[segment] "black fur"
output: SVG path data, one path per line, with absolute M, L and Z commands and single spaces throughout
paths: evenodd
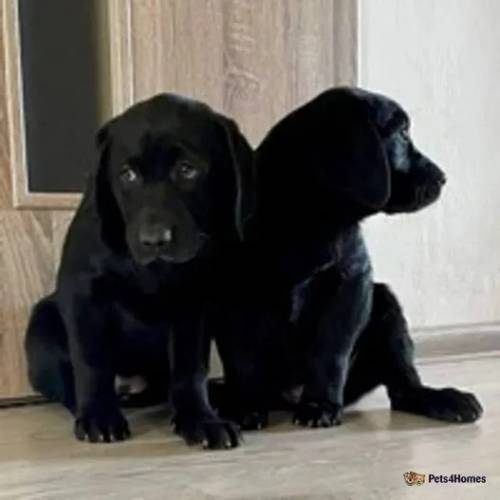
M 422 385 L 414 365 L 412 346 L 404 316 L 396 298 L 386 286 L 373 284 L 371 266 L 359 225 L 362 219 L 377 212 L 396 213 L 416 211 L 434 202 L 439 196 L 446 178 L 439 168 L 415 148 L 408 135 L 409 118 L 401 107 L 388 98 L 358 89 L 340 88 L 327 91 L 283 119 L 271 130 L 257 150 L 257 178 L 258 206 L 251 239 L 247 245 L 246 278 L 231 286 L 230 313 L 225 310 L 215 332 L 226 375 L 226 396 L 220 404 L 222 410 L 249 428 L 265 426 L 268 408 L 277 406 L 283 392 L 293 402 L 293 387 L 300 387 L 301 395 L 294 403 L 294 422 L 315 427 L 340 424 L 343 407 L 380 384 L 385 385 L 393 408 L 450 421 L 473 421 L 481 415 L 482 409 L 473 395 L 450 389 L 437 390 Z
M 250 182 L 253 152 L 233 122 L 200 103 L 167 94 L 137 104 L 107 124 L 98 135 L 98 158 L 83 199 L 67 235 L 55 292 L 38 303 L 33 309 L 26 337 L 29 377 L 34 388 L 49 398 L 61 402 L 75 414 L 75 436 L 95 442 L 107 442 L 129 438 L 128 424 L 121 412 L 114 386 L 115 375 L 144 375 L 148 380 L 149 399 L 166 400 L 169 386 L 175 409 L 175 429 L 189 443 L 203 443 L 210 448 L 234 447 L 239 443 L 235 425 L 219 418 L 209 404 L 206 387 L 208 338 L 204 327 L 207 301 L 220 264 L 218 258 L 226 249 L 238 244 L 253 205 Z

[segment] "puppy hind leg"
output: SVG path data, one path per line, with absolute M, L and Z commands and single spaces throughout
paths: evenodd
M 413 345 L 407 331 L 406 321 L 396 298 L 387 286 L 375 283 L 373 293 L 373 304 L 369 323 L 361 334 L 354 347 L 344 394 L 345 404 L 352 404 L 364 395 L 381 385 L 388 387 L 393 394 L 411 387 L 420 386 L 420 379 L 413 363 Z
M 73 413 L 75 406 L 75 393 L 73 372 L 69 358 L 65 328 L 53 296 L 51 295 L 43 299 L 35 305 L 30 317 L 25 340 L 25 349 L 28 367 L 28 377 L 33 388 L 49 400 L 60 402 Z
M 353 380 L 356 380 L 354 368 L 357 364 L 359 372 L 377 377 L 387 389 L 392 409 L 451 422 L 471 422 L 476 420 L 482 415 L 482 407 L 473 394 L 463 392 L 453 388 L 437 389 L 423 385 L 415 365 L 413 343 L 410 337 L 406 320 L 396 297 L 386 285 L 376 284 L 374 290 L 374 306 L 371 323 L 367 329 L 365 340 L 367 344 L 353 364 Z M 363 367 L 361 354 L 371 357 L 372 370 L 369 363 Z M 377 378 L 373 378 L 375 384 Z

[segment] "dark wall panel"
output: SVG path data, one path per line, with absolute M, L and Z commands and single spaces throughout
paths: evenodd
M 28 175 L 30 192 L 74 192 L 82 189 L 86 172 L 93 158 L 94 136 L 99 123 L 98 82 L 96 48 L 94 2 L 87 0 L 19 0 L 19 8 L 22 72 Z

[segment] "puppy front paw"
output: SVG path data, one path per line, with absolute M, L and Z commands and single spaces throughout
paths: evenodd
M 228 449 L 237 447 L 240 443 L 240 432 L 238 426 L 229 420 L 223 420 L 215 416 L 189 417 L 188 418 L 179 416 L 174 419 L 174 429 L 176 433 L 183 437 L 188 445 L 195 445 L 202 444 L 205 449 Z
M 268 425 L 268 412 L 263 410 L 249 410 L 240 412 L 234 419 L 240 426 L 242 430 L 250 431 L 255 430 L 260 430 L 266 428 Z
M 299 405 L 293 417 L 293 423 L 299 425 L 315 428 L 324 427 L 322 428 L 340 425 L 342 420 L 342 406 L 325 401 L 302 401 Z
M 237 423 L 242 430 L 247 431 L 260 430 L 266 428 L 268 425 L 268 418 L 269 414 L 268 411 L 260 409 L 250 409 L 230 407 L 219 407 L 218 412 L 219 416 L 223 418 Z
M 473 422 L 479 419 L 483 412 L 483 408 L 477 399 L 472 393 L 464 392 L 451 388 L 436 389 L 428 387 L 422 386 L 404 392 L 396 397 L 391 398 L 391 405 L 394 410 L 409 412 L 444 421 L 459 423 L 468 423 Z
M 127 421 L 118 408 L 107 408 L 109 409 L 85 410 L 79 413 L 74 424 L 74 433 L 76 438 L 81 441 L 88 441 L 94 443 L 109 443 L 115 441 L 122 441 L 128 439 L 131 435 Z

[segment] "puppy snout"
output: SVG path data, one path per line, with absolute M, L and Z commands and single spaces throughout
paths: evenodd
M 160 224 L 152 224 L 154 225 L 149 225 L 141 229 L 139 236 L 140 243 L 149 250 L 158 251 L 162 250 L 170 245 L 174 238 L 174 229 L 173 227 Z
M 430 178 L 433 182 L 441 187 L 445 185 L 447 181 L 447 178 L 444 172 L 435 164 L 427 160 L 427 168 L 424 168 L 424 172 L 427 172 Z

